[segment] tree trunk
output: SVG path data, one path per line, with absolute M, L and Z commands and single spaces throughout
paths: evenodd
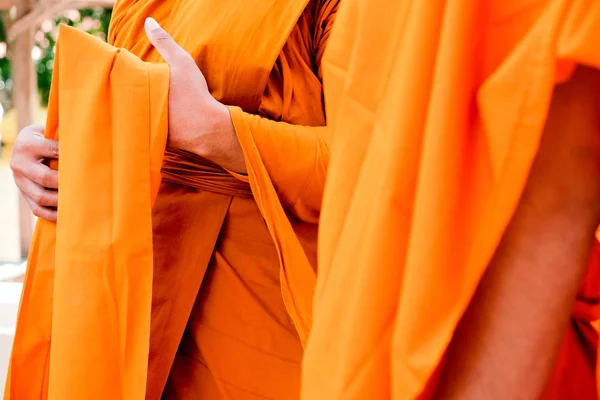
M 38 104 L 36 73 L 35 65 L 31 55 L 34 40 L 33 39 L 34 31 L 32 27 L 19 34 L 11 44 L 12 62 L 13 97 L 15 106 L 17 113 L 18 129 L 20 130 L 29 125 L 35 123 L 35 111 Z M 19 205 L 20 239 L 21 253 L 22 257 L 27 257 L 33 232 L 33 217 L 29 206 L 21 195 Z M 25 15 L 33 8 L 30 0 L 17 0 L 16 4 L 17 8 L 17 20 Z

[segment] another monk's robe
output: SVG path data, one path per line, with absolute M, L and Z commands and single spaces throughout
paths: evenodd
M 304 399 L 400 399 L 430 398 L 425 389 L 435 387 L 435 375 L 454 332 L 518 204 L 544 129 L 554 129 L 545 125 L 554 86 L 569 79 L 577 63 L 600 68 L 600 2 L 572 0 L 517 1 L 513 0 L 426 1 L 345 0 L 341 5 L 324 60 L 324 77 L 331 155 L 320 225 L 318 282 L 315 294 L 313 329 L 304 353 L 302 394 Z M 548 399 L 595 399 L 595 332 L 590 323 L 598 318 L 598 265 L 593 261 L 580 294 L 557 368 L 546 395 Z M 599 130 L 599 126 L 582 126 L 573 121 L 577 129 Z
M 58 40 L 68 56 L 57 57 L 57 69 L 64 73 L 53 87 L 48 134 L 58 133 L 61 143 L 58 224 L 40 222 L 33 247 L 18 324 L 7 399 L 114 399 L 205 398 L 210 399 L 299 398 L 301 347 L 309 332 L 315 275 L 316 235 L 328 153 L 322 127 L 325 123 L 319 65 L 336 9 L 336 1 L 292 1 L 246 2 L 237 0 L 137 1 L 122 0 L 114 6 L 108 45 L 74 33 Z M 166 106 L 165 65 L 152 66 L 141 61 L 161 61 L 146 38 L 143 26 L 147 16 L 153 16 L 198 63 L 215 98 L 230 106 L 232 119 L 244 153 L 248 176 L 231 173 L 195 155 L 171 149 L 164 153 Z M 158 188 L 156 160 L 163 160 L 163 180 L 150 220 L 150 203 Z M 129 165 L 123 151 L 135 139 L 134 153 L 144 143 L 146 159 L 134 154 Z M 129 62 L 124 68 L 116 55 L 123 54 Z M 99 64 L 86 73 L 87 66 Z

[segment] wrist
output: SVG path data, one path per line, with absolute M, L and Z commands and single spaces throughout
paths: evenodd
M 210 160 L 219 156 L 224 151 L 223 146 L 223 140 L 222 136 L 226 135 L 228 130 L 227 124 L 228 112 L 227 107 L 212 98 L 210 102 L 205 102 L 197 112 L 197 122 L 193 129 L 196 138 L 193 143 L 191 151 L 196 154 Z
M 214 99 L 209 105 L 205 106 L 203 114 L 206 116 L 199 129 L 200 133 L 193 152 L 227 169 L 237 172 L 245 172 L 245 164 L 241 147 L 238 140 L 228 107 Z

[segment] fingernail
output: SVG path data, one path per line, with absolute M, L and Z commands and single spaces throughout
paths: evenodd
M 146 28 L 150 30 L 160 29 L 160 26 L 156 20 L 151 17 L 147 17 L 145 21 Z

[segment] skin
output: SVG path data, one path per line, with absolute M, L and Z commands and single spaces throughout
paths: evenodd
M 56 221 L 56 209 L 58 202 L 58 173 L 47 166 L 46 162 L 51 159 L 57 159 L 59 150 L 58 143 L 52 140 L 45 139 L 43 135 L 44 125 L 32 125 L 22 130 L 16 138 L 10 165 L 13 172 L 14 180 L 35 216 L 52 221 Z
M 569 82 L 556 87 L 546 127 L 524 192 L 517 209 L 448 350 L 448 357 L 435 398 L 447 400 L 502 400 L 536 400 L 541 396 L 553 369 L 568 323 L 577 292 L 583 278 L 594 239 L 594 233 L 600 219 L 600 115 L 597 111 L 600 105 L 600 72 L 580 67 Z
M 182 149 L 203 157 L 229 170 L 240 173 L 247 173 L 242 150 L 236 135 L 227 106 L 216 100 L 209 92 L 206 80 L 191 56 L 175 42 L 167 32 L 154 20 L 149 18 L 145 25 L 147 37 L 170 67 L 169 116 L 169 134 L 167 147 Z M 15 182 L 36 216 L 54 222 L 57 217 L 58 195 L 58 172 L 47 167 L 48 161 L 59 157 L 59 142 L 44 138 L 44 127 L 40 125 L 33 125 L 21 130 L 15 143 L 11 164 Z

